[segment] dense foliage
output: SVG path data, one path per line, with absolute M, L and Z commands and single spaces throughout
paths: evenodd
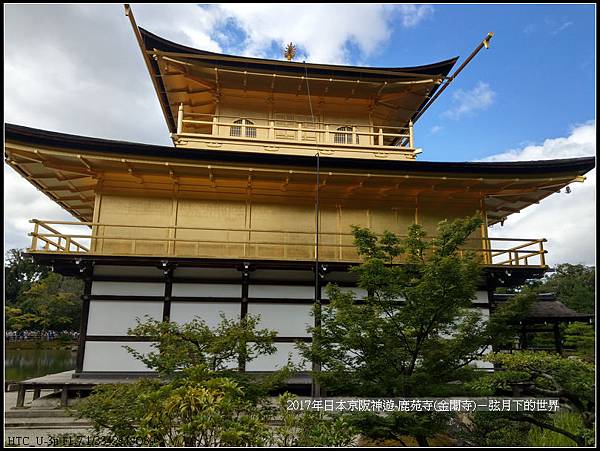
M 282 386 L 290 375 L 291 365 L 262 378 L 258 378 L 236 371 L 238 364 L 250 361 L 260 355 L 274 352 L 273 339 L 275 335 L 274 331 L 256 329 L 258 317 L 249 316 L 242 320 L 229 320 L 224 317 L 216 328 L 211 329 L 199 318 L 181 326 L 175 323 L 146 320 L 128 332 L 133 335 L 142 335 L 156 340 L 155 350 L 144 355 L 129 347 L 130 352 L 161 377 L 153 379 L 144 379 L 128 384 L 98 386 L 91 395 L 79 405 L 77 415 L 92 420 L 94 428 L 93 441 L 97 445 L 198 446 L 345 446 L 353 441 L 356 431 L 343 417 L 317 412 L 295 412 L 287 410 L 287 401 L 293 396 L 285 393 L 274 406 L 268 394 Z
M 595 311 L 595 267 L 592 267 L 583 265 L 559 264 L 552 273 L 543 279 L 529 282 L 530 288 L 539 293 L 551 292 L 556 294 L 557 299 L 563 304 L 579 313 L 584 313 L 593 314 Z
M 320 315 L 320 327 L 311 328 L 313 343 L 299 345 L 305 357 L 320 362 L 322 371 L 314 374 L 328 393 L 378 397 L 404 397 L 465 395 L 465 383 L 478 376 L 471 364 L 480 359 L 490 345 L 510 341 L 514 332 L 507 324 L 525 311 L 530 298 L 519 297 L 507 305 L 496 318 L 486 321 L 472 306 L 480 278 L 480 262 L 476 254 L 463 249 L 467 239 L 482 225 L 479 216 L 440 223 L 436 238 L 428 238 L 420 225 L 411 225 L 405 240 L 387 231 L 380 238 L 366 229 L 355 227 L 353 232 L 357 249 L 364 262 L 352 270 L 358 275 L 358 285 L 369 293 L 365 300 L 360 300 L 332 285 L 327 288 L 331 304 L 315 308 L 315 315 Z M 357 428 L 370 437 L 384 439 L 411 436 L 424 446 L 431 437 L 447 428 L 454 415 L 433 415 L 429 413 L 394 413 L 384 417 L 371 414 L 363 414 L 355 418 Z M 401 258 L 404 265 L 391 264 Z
M 437 237 L 429 239 L 420 225 L 411 225 L 406 240 L 386 231 L 380 239 L 367 229 L 354 228 L 355 245 L 365 262 L 353 269 L 357 274 L 359 286 L 369 293 L 364 301 L 354 299 L 353 293 L 344 292 L 335 286 L 328 286 L 328 292 L 331 302 L 315 312 L 321 319 L 321 327 L 311 329 L 314 343 L 302 347 L 305 357 L 321 362 L 322 372 L 314 374 L 330 392 L 370 396 L 409 396 L 430 395 L 446 388 L 448 382 L 468 378 L 471 372 L 469 365 L 481 357 L 492 338 L 490 326 L 471 306 L 480 277 L 480 266 L 476 254 L 459 251 L 466 240 L 481 224 L 481 219 L 475 217 L 440 223 Z M 405 265 L 390 265 L 398 257 L 405 259 Z
M 164 375 L 172 376 L 178 370 L 202 365 L 213 371 L 223 371 L 229 368 L 235 368 L 252 360 L 262 354 L 273 354 L 276 350 L 272 342 L 277 333 L 267 329 L 257 329 L 258 316 L 248 315 L 240 320 L 227 319 L 222 313 L 219 325 L 212 329 L 201 319 L 195 318 L 188 323 L 180 324 L 168 321 L 159 321 L 148 317 L 143 322 L 139 320 L 137 326 L 129 330 L 129 335 L 149 337 L 155 340 L 154 351 L 144 354 L 138 352 L 132 348 L 128 348 L 130 353 L 149 367 Z
M 521 413 L 510 416 L 513 421 L 530 423 L 541 429 L 555 432 L 564 436 L 581 446 L 593 444 L 595 424 L 595 366 L 574 356 L 568 357 L 536 351 L 520 351 L 509 354 L 505 353 L 496 353 L 487 355 L 486 360 L 502 366 L 502 371 L 497 371 L 480 379 L 475 385 L 482 389 L 482 394 L 492 395 L 500 391 L 507 391 L 518 385 L 524 396 L 558 398 L 563 412 L 571 412 L 579 418 L 579 427 L 575 430 L 568 430 L 555 425 L 555 415 Z
M 5 266 L 5 326 L 7 330 L 52 330 L 59 331 L 79 329 L 81 310 L 81 302 L 80 298 L 83 286 L 82 281 L 50 272 L 48 267 L 36 264 L 31 258 L 24 255 L 23 250 L 13 249 L 9 251 Z

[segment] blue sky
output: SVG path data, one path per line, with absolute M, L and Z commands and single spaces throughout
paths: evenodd
M 459 53 L 462 60 L 467 57 L 476 43 L 489 31 L 495 32 L 490 49 L 483 49 L 423 117 L 418 128 L 418 142 L 426 151 L 427 159 L 444 160 L 477 159 L 528 143 L 565 135 L 573 125 L 585 122 L 595 117 L 595 11 L 593 5 L 500 5 L 476 6 L 437 5 L 432 17 L 413 29 L 395 31 L 388 47 L 375 64 L 391 64 L 395 59 L 399 62 L 442 58 Z M 439 116 L 452 105 L 452 93 L 460 89 L 468 90 L 479 81 L 487 83 L 495 94 L 493 103 L 484 110 L 453 120 Z M 430 133 L 435 125 L 444 127 L 436 133 Z M 406 39 L 416 43 L 408 46 L 402 44 Z
M 421 65 L 460 55 L 457 68 L 490 30 L 494 32 L 490 50 L 483 49 L 420 120 L 416 130 L 416 143 L 425 150 L 421 158 L 429 160 L 466 160 L 479 159 L 528 144 L 568 134 L 571 128 L 595 118 L 595 5 L 434 5 L 416 25 L 408 27 L 400 26 L 400 11 L 390 10 L 390 37 L 366 56 L 354 39 L 345 41 L 346 63 L 385 67 Z M 214 38 L 227 53 L 242 53 L 247 35 L 236 20 L 228 20 L 218 28 L 224 39 L 215 34 Z M 443 114 L 460 102 L 460 94 L 467 94 L 481 83 L 485 86 L 485 92 L 491 92 L 491 100 L 484 107 L 465 112 L 458 117 Z M 270 45 L 263 48 L 261 57 L 282 58 L 277 43 L 273 40 Z M 323 30 L 323 38 L 327 38 L 327 30 Z

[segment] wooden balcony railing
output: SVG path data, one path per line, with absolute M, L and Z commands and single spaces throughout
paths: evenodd
M 315 232 L 306 231 L 288 231 L 257 229 L 232 229 L 173 226 L 156 226 L 64 221 L 48 221 L 35 219 L 30 221 L 34 224 L 30 253 L 47 253 L 140 256 L 164 256 L 208 258 L 257 259 L 314 260 L 317 249 Z M 544 239 L 498 238 L 473 238 L 467 242 L 461 252 L 471 251 L 480 256 L 482 264 L 489 266 L 508 266 L 545 267 Z M 323 261 L 356 262 L 361 261 L 355 250 L 352 233 L 341 233 L 319 232 L 318 257 Z M 70 233 L 60 232 L 50 225 L 71 228 Z
M 185 112 L 181 105 L 178 114 L 176 134 L 178 138 L 191 138 L 230 141 L 291 145 L 307 147 L 313 145 L 333 150 L 342 149 L 351 152 L 374 152 L 388 151 L 401 152 L 411 155 L 419 153 L 421 149 L 416 149 L 414 143 L 414 132 L 412 122 L 407 127 L 385 126 L 372 126 L 365 124 L 333 123 L 315 122 L 308 118 L 301 120 L 293 117 L 286 119 L 247 116 L 243 118 L 232 116 Z

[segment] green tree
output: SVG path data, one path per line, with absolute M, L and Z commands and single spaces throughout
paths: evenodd
M 279 425 L 273 429 L 272 444 L 285 447 L 298 446 L 306 447 L 323 446 L 334 446 L 338 447 L 351 446 L 359 430 L 353 425 L 349 415 L 335 414 L 323 411 L 297 411 L 290 409 L 290 403 L 298 398 L 288 392 L 278 397 L 276 414 Z
M 516 422 L 514 412 L 480 411 L 475 411 L 465 421 L 458 423 L 459 429 L 456 433 L 457 437 L 468 446 L 483 446 L 518 447 L 527 445 L 528 441 L 528 436 L 531 426 L 529 423 L 521 422 Z
M 16 331 L 25 330 L 35 330 L 40 328 L 44 321 L 44 318 L 31 313 L 25 313 L 19 308 L 7 306 L 5 308 L 5 323 L 7 329 Z
M 551 292 L 555 293 L 558 300 L 568 307 L 580 313 L 594 314 L 595 310 L 595 267 L 592 267 L 583 265 L 559 264 L 554 272 L 544 280 L 533 283 L 533 287 L 536 292 Z
M 263 446 L 268 442 L 269 432 L 264 416 L 265 411 L 257 408 L 257 404 L 245 398 L 243 388 L 236 382 L 228 378 L 218 377 L 201 367 L 185 368 L 182 375 L 166 383 L 158 381 L 143 380 L 130 384 L 103 385 L 95 389 L 93 394 L 82 402 L 78 408 L 78 416 L 93 420 L 95 442 L 99 445 L 126 446 L 138 445 L 149 446 L 199 446 L 203 447 L 224 446 Z
M 209 329 L 202 320 L 196 319 L 188 324 L 162 323 L 154 320 L 138 321 L 138 325 L 128 332 L 133 335 L 142 335 L 156 340 L 155 351 L 143 354 L 129 348 L 133 355 L 157 372 L 158 378 L 141 380 L 131 384 L 106 385 L 98 386 L 91 395 L 77 407 L 77 416 L 92 420 L 94 429 L 93 438 L 98 445 L 193 446 L 330 446 L 349 443 L 355 431 L 341 418 L 309 412 L 296 413 L 285 410 L 285 401 L 291 397 L 287 394 L 274 407 L 267 395 L 275 389 L 281 387 L 291 374 L 289 366 L 266 377 L 256 378 L 229 368 L 231 363 L 238 361 L 248 362 L 259 355 L 275 352 L 272 343 L 275 333 L 267 329 L 256 330 L 258 317 L 248 316 L 243 320 L 233 321 L 222 317 L 220 324 L 214 329 Z M 276 420 L 283 422 L 280 426 L 270 426 Z
M 521 351 L 510 354 L 498 353 L 487 355 L 486 360 L 502 366 L 503 370 L 481 378 L 476 384 L 482 390 L 481 394 L 493 395 L 499 390 L 510 390 L 515 386 L 521 387 L 525 395 L 559 398 L 560 404 L 562 408 L 579 416 L 581 427 L 574 431 L 557 426 L 552 415 L 545 413 L 533 415 L 526 413 L 516 414 L 511 418 L 515 421 L 529 423 L 542 429 L 558 433 L 572 440 L 579 446 L 588 446 L 593 444 L 592 440 L 595 423 L 595 366 L 574 356 L 566 358 L 556 354 L 528 351 Z
M 345 293 L 333 285 L 327 287 L 330 303 L 314 309 L 321 321 L 320 327 L 309 328 L 313 335 L 313 343 L 298 345 L 305 357 L 320 362 L 322 371 L 313 374 L 328 392 L 354 395 L 404 397 L 456 394 L 462 389 L 461 384 L 448 384 L 457 381 L 465 382 L 476 376 L 471 364 L 482 357 L 487 347 L 500 340 L 506 341 L 511 331 L 503 325 L 508 317 L 513 318 L 516 314 L 509 312 L 487 323 L 471 306 L 480 278 L 480 262 L 476 254 L 463 248 L 466 241 L 482 224 L 479 216 L 439 223 L 437 236 L 429 239 L 420 225 L 409 226 L 407 239 L 403 239 L 387 231 L 380 238 L 367 229 L 353 227 L 355 244 L 363 262 L 352 270 L 358 275 L 358 285 L 369 293 L 365 300 L 356 300 L 351 293 Z M 412 435 L 422 444 L 449 419 L 444 416 L 428 419 L 415 414 L 369 417 L 381 431 L 391 429 L 396 436 Z M 404 264 L 393 264 L 401 258 Z
M 358 251 L 365 261 L 353 270 L 358 274 L 358 285 L 369 293 L 364 301 L 355 300 L 351 293 L 345 293 L 331 284 L 327 289 L 331 302 L 321 308 L 321 327 L 309 329 L 314 335 L 313 344 L 299 345 L 305 357 L 321 362 L 322 372 L 314 374 L 328 390 L 349 392 L 356 395 L 381 396 L 413 396 L 431 393 L 432 385 L 442 386 L 447 382 L 459 379 L 467 372 L 469 363 L 481 357 L 489 338 L 487 326 L 478 313 L 470 310 L 480 276 L 479 262 L 474 254 L 461 252 L 459 248 L 482 223 L 478 217 L 440 223 L 437 237 L 428 240 L 421 226 L 411 225 L 405 241 L 387 231 L 380 239 L 367 229 L 355 227 L 353 233 Z M 404 257 L 405 263 L 401 265 L 390 264 L 398 257 Z
M 577 322 L 569 324 L 565 327 L 563 332 L 565 341 L 564 344 L 567 347 L 572 347 L 575 349 L 574 353 L 588 362 L 593 363 L 595 362 L 595 333 L 593 325 Z
M 74 330 L 79 328 L 81 309 L 80 295 L 83 287 L 81 280 L 62 276 L 56 273 L 50 273 L 41 279 L 31 284 L 30 288 L 20 293 L 18 300 L 18 307 L 24 315 L 32 315 L 32 321 L 25 327 L 35 329 Z M 13 319 L 13 324 L 17 321 Z
M 155 340 L 154 351 L 144 354 L 130 347 L 126 347 L 133 356 L 160 374 L 170 376 L 183 369 L 202 365 L 213 371 L 223 371 L 242 362 L 248 362 L 262 354 L 273 354 L 276 350 L 273 341 L 277 332 L 266 329 L 257 329 L 259 316 L 249 315 L 239 320 L 229 319 L 221 312 L 221 320 L 217 327 L 211 329 L 204 320 L 197 317 L 184 324 L 168 321 L 160 321 L 147 317 L 143 321 L 138 318 L 136 326 L 128 331 L 128 335 L 148 337 Z
M 16 305 L 20 294 L 30 288 L 33 283 L 44 277 L 50 272 L 48 266 L 39 265 L 30 257 L 26 256 L 24 250 L 20 249 L 10 249 L 5 257 L 5 265 L 4 269 L 5 277 L 5 301 L 7 305 L 12 306 Z
M 5 262 L 5 327 L 12 330 L 33 329 L 75 330 L 79 328 L 81 309 L 80 297 L 82 290 L 82 281 L 71 277 L 66 277 L 50 272 L 49 267 L 38 264 L 21 249 L 10 249 L 7 254 Z

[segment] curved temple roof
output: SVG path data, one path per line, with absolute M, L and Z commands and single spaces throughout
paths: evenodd
M 425 75 L 434 76 L 447 75 L 459 57 L 427 65 L 408 67 L 396 67 L 388 68 L 306 63 L 256 58 L 223 54 L 197 49 L 178 44 L 156 35 L 143 28 L 139 27 L 145 49 L 149 51 L 156 50 L 166 53 L 174 53 L 201 61 L 209 61 L 220 66 L 229 66 L 244 70 L 262 70 L 270 72 L 286 73 L 304 76 L 306 67 L 310 75 L 314 75 L 339 78 L 340 77 L 363 80 L 374 79 L 380 81 L 408 80 L 421 78 Z
M 214 99 L 223 95 L 226 89 L 244 91 L 252 91 L 269 95 L 277 94 L 304 95 L 302 84 L 309 81 L 311 96 L 325 101 L 334 97 L 365 101 L 365 110 L 369 103 L 375 125 L 406 126 L 416 115 L 437 90 L 456 62 L 458 57 L 427 65 L 407 67 L 378 68 L 319 64 L 273 60 L 220 54 L 192 48 L 167 40 L 137 26 L 130 15 L 133 28 L 156 91 L 170 132 L 176 133 L 177 106 L 182 102 L 191 113 L 214 114 Z
M 229 190 L 238 191 L 246 197 L 249 176 L 256 185 L 257 192 L 271 190 L 281 196 L 288 195 L 280 188 L 283 183 L 295 185 L 297 191 L 312 197 L 315 178 L 315 157 L 212 150 L 195 150 L 86 137 L 47 131 L 6 123 L 5 128 L 5 161 L 37 187 L 79 219 L 90 221 L 94 205 L 94 191 L 100 182 L 133 186 L 155 195 L 177 183 L 182 190 L 187 183 L 191 187 L 210 187 L 214 177 L 225 182 Z M 380 198 L 398 205 L 412 202 L 415 196 L 444 202 L 451 198 L 455 203 L 467 199 L 484 199 L 489 225 L 499 222 L 511 214 L 539 201 L 575 181 L 583 181 L 583 175 L 595 167 L 595 156 L 569 159 L 511 162 L 442 162 L 361 160 L 342 158 L 322 158 L 320 163 L 321 173 L 329 179 L 322 192 L 324 202 L 328 197 L 340 202 L 338 190 L 353 194 L 344 198 L 348 203 L 358 198 L 376 201 Z

